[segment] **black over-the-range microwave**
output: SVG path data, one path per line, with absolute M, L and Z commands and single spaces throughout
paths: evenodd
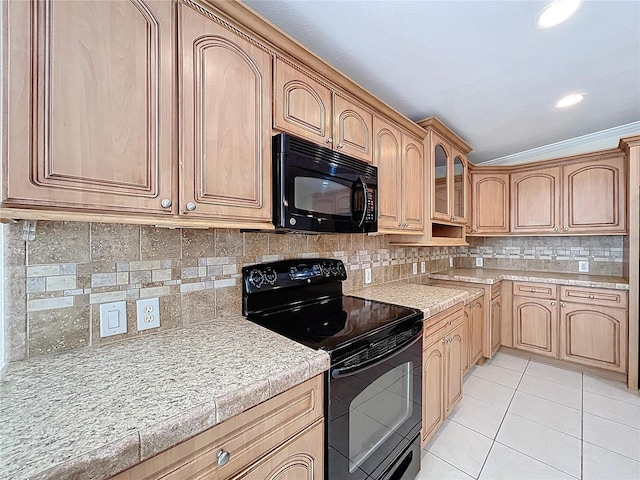
M 282 133 L 273 137 L 273 222 L 277 231 L 303 231 L 323 233 L 364 233 L 377 231 L 377 168 L 365 162 L 332 150 L 286 134 Z

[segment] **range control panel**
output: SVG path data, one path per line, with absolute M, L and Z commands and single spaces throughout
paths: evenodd
M 318 283 L 339 282 L 347 279 L 346 269 L 342 261 L 334 259 L 302 259 L 300 260 L 291 260 L 247 266 L 242 268 L 243 288 L 245 292 L 252 293 Z

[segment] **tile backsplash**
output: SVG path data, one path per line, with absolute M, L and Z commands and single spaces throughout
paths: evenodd
M 475 267 L 475 259 L 479 257 L 483 258 L 483 268 L 514 269 L 523 269 L 537 271 L 563 272 L 578 273 L 578 261 L 583 260 L 589 261 L 589 274 L 621 276 L 623 272 L 623 236 L 590 236 L 558 237 L 542 236 L 540 237 L 468 237 L 469 246 L 461 248 L 457 265 L 461 267 Z
M 372 268 L 372 284 L 401 280 L 426 284 L 428 273 L 449 268 L 449 257 L 456 257 L 461 249 L 453 247 L 402 248 L 389 245 L 390 236 L 357 234 L 335 235 L 286 235 L 242 232 L 228 229 L 171 229 L 134 225 L 42 221 L 37 224 L 36 239 L 26 242 L 21 239 L 22 222 L 4 227 L 5 333 L 5 360 L 10 361 L 82 347 L 99 345 L 157 331 L 136 332 L 136 299 L 159 296 L 160 304 L 161 330 L 202 322 L 217 317 L 241 315 L 241 268 L 245 265 L 298 257 L 329 257 L 344 260 L 349 276 L 343 287 L 346 292 L 363 286 L 365 268 Z M 127 311 L 127 333 L 103 338 L 99 334 L 99 304 L 125 300 Z M 412 275 L 412 263 L 426 261 L 426 274 Z

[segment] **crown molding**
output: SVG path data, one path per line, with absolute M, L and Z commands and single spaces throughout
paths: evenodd
M 491 165 L 515 165 L 528 162 L 545 160 L 581 154 L 596 151 L 617 148 L 621 137 L 634 135 L 640 133 L 640 121 L 631 123 L 558 142 L 483 162 L 475 164 L 480 166 Z

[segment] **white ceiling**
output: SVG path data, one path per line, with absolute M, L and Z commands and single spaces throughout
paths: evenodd
M 245 0 L 246 4 L 376 96 L 413 120 L 435 115 L 474 148 L 468 158 L 477 163 L 622 125 L 640 121 L 640 1 L 585 1 L 576 14 L 565 23 L 549 30 L 537 30 L 534 24 L 537 14 L 548 1 L 512 1 L 354 0 Z M 564 95 L 574 91 L 586 92 L 587 96 L 581 104 L 565 110 L 555 110 L 555 102 Z

